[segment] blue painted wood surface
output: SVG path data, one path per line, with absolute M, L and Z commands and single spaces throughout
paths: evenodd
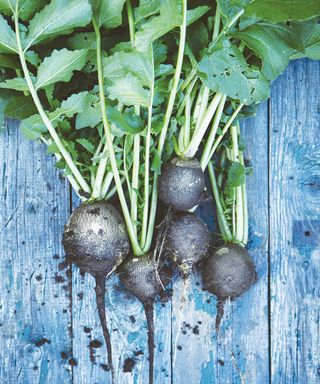
M 259 279 L 256 285 L 246 294 L 234 302 L 228 303 L 222 327 L 222 338 L 217 339 L 213 327 L 216 310 L 214 297 L 202 291 L 199 277 L 195 272 L 188 290 L 188 299 L 181 308 L 180 300 L 183 289 L 181 281 L 173 281 L 173 300 L 156 306 L 156 384 L 190 384 L 237 383 L 243 382 L 253 384 L 281 383 L 308 384 L 320 383 L 320 248 L 319 244 L 320 222 L 320 162 L 319 101 L 320 63 L 303 60 L 291 63 L 287 71 L 273 85 L 271 101 L 260 106 L 257 116 L 244 122 L 241 127 L 247 143 L 246 159 L 254 169 L 254 174 L 247 179 L 250 220 L 250 238 L 248 247 L 256 263 Z M 0 139 L 0 169 L 1 173 L 0 212 L 0 384 L 68 383 L 83 384 L 110 383 L 110 374 L 106 369 L 106 352 L 96 310 L 93 279 L 89 276 L 81 277 L 76 267 L 69 271 L 63 264 L 63 251 L 61 245 L 62 230 L 70 212 L 79 202 L 72 194 L 67 183 L 53 167 L 54 161 L 47 156 L 44 147 L 24 140 L 19 133 L 17 124 L 10 121 Z M 147 367 L 146 324 L 142 307 L 139 302 L 124 292 L 117 278 L 113 277 L 107 283 L 107 310 L 113 344 L 117 383 L 147 383 Z M 200 213 L 212 227 L 212 206 L 210 202 L 201 207 Z

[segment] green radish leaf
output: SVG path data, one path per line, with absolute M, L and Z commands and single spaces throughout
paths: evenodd
M 25 21 L 29 20 L 31 17 L 48 3 L 48 0 L 19 0 L 19 8 L 18 6 L 19 14 L 19 18 Z M 16 12 L 15 11 L 17 0 L 0 0 L 0 12 L 1 12 L 7 15 L 12 15 Z
M 10 54 L 0 54 L 0 66 L 4 68 L 20 69 L 21 67 L 21 65 L 18 56 Z
M 224 20 L 224 23 L 227 24 L 236 14 L 247 6 L 252 0 L 217 0 L 217 2 L 220 7 L 221 13 Z
M 280 22 L 290 20 L 307 20 L 320 15 L 320 0 L 308 0 L 307 2 L 304 0 L 255 0 L 248 5 L 245 11 L 247 15 L 255 17 L 264 20 L 274 22 Z
M 181 25 L 182 21 L 181 8 L 181 0 L 164 0 L 161 5 L 160 10 L 160 15 L 155 17 L 148 21 L 142 24 L 140 30 L 136 34 L 136 46 L 137 50 L 142 51 L 146 51 L 151 43 L 175 28 Z
M 41 61 L 41 60 L 36 52 L 32 51 L 29 51 L 25 53 L 25 57 L 27 61 L 35 67 L 38 67 L 40 65 Z
M 44 88 L 59 81 L 66 82 L 70 81 L 74 70 L 81 70 L 84 66 L 86 62 L 88 51 L 84 50 L 70 51 L 66 49 L 61 50 L 54 50 L 50 56 L 45 58 L 39 67 L 36 81 L 35 86 L 37 89 Z
M 124 104 L 128 106 L 134 105 L 138 105 L 147 107 L 149 103 L 150 91 L 146 90 L 143 83 L 140 79 L 130 73 L 122 78 L 113 81 L 111 86 L 107 87 L 108 94 L 111 100 L 117 100 Z
M 125 0 L 92 0 L 94 18 L 95 18 L 99 27 L 103 27 L 107 29 L 119 27 L 122 23 L 122 12 Z
M 94 32 L 81 32 L 75 34 L 67 40 L 67 47 L 71 49 L 72 50 L 83 49 L 87 49 L 96 50 L 96 36 Z
M 145 128 L 143 120 L 138 116 L 133 113 L 122 113 L 115 108 L 108 105 L 107 110 L 107 114 L 109 121 L 115 125 L 119 129 L 124 133 L 135 134 L 142 132 Z
M 153 156 L 153 160 L 151 166 L 151 170 L 154 172 L 158 175 L 162 174 L 161 173 L 161 169 L 162 163 L 159 153 L 156 148 L 153 148 L 152 151 Z
M 24 78 L 15 78 L 13 79 L 9 79 L 4 82 L 0 83 L 0 88 L 5 89 L 10 89 L 20 91 L 28 91 L 28 86 Z
M 239 187 L 245 183 L 245 181 L 246 171 L 244 166 L 237 162 L 232 162 L 227 171 L 227 177 L 225 187 L 223 192 L 227 199 L 228 198 L 233 198 L 235 190 L 235 188 Z
M 193 23 L 199 19 L 211 9 L 209 6 L 199 6 L 195 8 L 187 11 L 187 26 L 191 25 Z
M 159 13 L 161 4 L 161 0 L 140 0 L 139 2 L 139 6 L 134 10 L 135 22 L 138 23 L 142 20 Z
M 72 118 L 75 114 L 79 113 L 84 112 L 87 106 L 87 100 L 90 95 L 89 95 L 88 91 L 83 91 L 83 92 L 76 94 L 71 95 L 68 99 L 64 100 L 61 104 L 61 107 L 57 109 L 54 113 L 60 116 L 63 115 Z
M 32 115 L 36 114 L 37 110 L 34 104 L 33 100 L 31 96 L 13 96 L 9 101 L 6 106 L 5 111 L 4 110 L 5 114 L 6 115 L 12 118 L 22 120 L 27 118 L 31 116 Z
M 247 105 L 267 99 L 269 96 L 269 82 L 260 71 L 249 67 L 242 53 L 237 47 L 225 39 L 221 45 L 216 45 L 213 51 L 209 51 L 198 64 L 199 76 L 210 89 L 220 92 Z
M 14 14 L 16 5 L 16 0 L 0 0 L 0 12 L 7 15 L 11 15 Z
M 290 31 L 287 29 L 278 27 L 272 28 L 272 26 L 255 24 L 244 30 L 233 35 L 241 40 L 261 58 L 262 62 L 262 73 L 270 80 L 274 80 L 285 70 L 289 62 L 289 58 L 293 50 L 288 44 L 286 40 L 290 37 Z
M 52 0 L 48 5 L 43 8 L 40 12 L 36 14 L 29 24 L 28 32 L 25 43 L 27 49 L 36 44 L 38 44 L 50 38 L 71 33 L 75 27 L 85 27 L 91 20 L 91 7 L 88 0 Z
M 79 130 L 88 127 L 95 128 L 102 120 L 101 114 L 100 110 L 99 99 L 96 95 L 88 94 L 88 95 L 85 100 L 86 104 L 85 110 L 82 112 L 78 113 L 77 117 L 76 118 L 76 129 Z
M 12 29 L 2 15 L 0 13 L 0 53 L 18 53 L 18 50 L 17 43 L 14 31 Z
M 89 152 L 92 154 L 95 154 L 95 148 L 94 146 L 88 139 L 84 138 L 78 138 L 80 139 L 76 139 L 76 142 L 80 144 L 83 147 Z
M 46 132 L 48 130 L 47 129 L 42 120 L 40 116 L 41 115 L 36 114 L 29 117 L 21 122 L 20 127 L 21 130 L 26 139 L 32 140 L 36 140 L 40 138 L 42 134 Z
M 291 56 L 290 59 L 297 59 L 305 57 L 307 57 L 313 60 L 320 60 L 320 24 L 315 24 L 311 29 L 310 31 L 310 26 L 309 26 L 304 25 L 299 27 L 306 29 L 306 33 L 303 34 L 304 39 L 303 43 L 304 47 L 303 51 L 301 52 L 296 53 Z
M 60 151 L 56 144 L 54 143 L 50 144 L 47 147 L 47 153 L 50 154 L 54 154 L 58 153 L 59 155 Z
M 111 83 L 116 80 L 120 80 L 129 73 L 138 78 L 144 86 L 151 88 L 153 80 L 153 66 L 151 61 L 149 52 L 139 52 L 135 50 L 129 52 L 117 52 L 104 60 L 104 76 L 108 82 L 106 83 Z

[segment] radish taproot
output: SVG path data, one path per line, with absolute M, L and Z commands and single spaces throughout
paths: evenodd
M 154 383 L 154 350 L 155 346 L 154 337 L 154 329 L 153 308 L 156 297 L 162 292 L 164 291 L 164 287 L 169 283 L 172 275 L 171 270 L 162 265 L 159 266 L 155 259 L 148 254 L 142 256 L 127 258 L 122 264 L 119 269 L 119 277 L 125 288 L 141 301 L 144 307 L 147 321 L 148 335 L 149 365 L 149 384 Z
M 68 259 L 80 268 L 81 273 L 89 273 L 94 276 L 96 283 L 95 291 L 98 313 L 102 328 L 108 354 L 108 363 L 112 376 L 112 382 L 115 382 L 114 372 L 112 358 L 112 351 L 110 333 L 107 326 L 105 307 L 105 280 L 121 263 L 128 255 L 130 248 L 129 239 L 121 216 L 113 205 L 104 201 L 85 203 L 75 209 L 65 227 L 63 238 L 63 243 Z

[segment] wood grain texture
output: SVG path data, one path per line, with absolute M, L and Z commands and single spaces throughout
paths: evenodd
M 221 332 L 225 341 L 218 340 L 213 328 L 216 311 L 214 297 L 201 290 L 201 278 L 195 272 L 187 291 L 187 299 L 181 308 L 182 281 L 177 279 L 173 283 L 173 299 L 165 304 L 157 303 L 155 311 L 156 349 L 155 384 L 183 383 L 198 384 L 240 383 L 239 374 L 231 357 L 230 350 L 234 352 L 236 362 L 244 378 L 245 383 L 308 384 L 320 383 L 320 314 L 319 289 L 320 255 L 319 239 L 320 227 L 320 173 L 319 96 L 320 70 L 319 63 L 304 61 L 293 62 L 286 73 L 274 85 L 270 104 L 261 105 L 258 114 L 242 123 L 242 130 L 247 143 L 246 159 L 254 169 L 254 174 L 248 178 L 250 226 L 249 250 L 255 260 L 259 277 L 257 284 L 242 298 L 227 304 Z M 43 146 L 25 141 L 18 132 L 17 123 L 9 122 L 9 128 L 0 138 L 1 205 L 0 246 L 0 384 L 47 384 L 100 384 L 111 383 L 110 374 L 106 369 L 106 351 L 96 308 L 93 278 L 88 275 L 81 277 L 76 266 L 70 271 L 63 266 L 62 231 L 70 212 L 70 205 L 76 206 L 80 203 L 76 198 L 70 199 L 68 185 L 55 169 Z M 141 304 L 123 290 L 118 278 L 114 276 L 107 281 L 107 317 L 111 333 L 117 384 L 147 383 L 148 365 L 146 320 Z M 214 231 L 212 201 L 201 206 L 200 214 Z
M 69 295 L 69 286 L 65 272 L 59 271 L 59 263 L 63 255 L 61 243 L 62 228 L 69 211 L 69 187 L 64 179 L 60 179 L 51 159 L 45 154 L 45 148 L 37 143 L 27 142 L 19 133 L 17 123 L 9 122 L 6 133 L 0 136 L 0 148 L 1 182 L 0 199 L 1 203 L 0 250 L 0 382 L 5 384 L 18 383 L 71 383 L 71 367 L 66 359 L 62 359 L 61 352 L 65 350 L 69 357 L 71 353 L 71 340 L 68 328 L 70 324 Z
M 320 236 L 320 123 L 319 99 L 320 67 L 319 62 L 298 61 L 291 64 L 288 70 L 274 85 L 271 98 L 270 109 L 270 242 L 271 268 L 271 363 L 273 383 L 305 383 L 312 384 L 320 382 L 320 332 L 319 328 L 320 310 Z

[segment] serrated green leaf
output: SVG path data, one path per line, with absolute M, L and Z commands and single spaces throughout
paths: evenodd
M 20 91 L 28 91 L 28 86 L 24 78 L 15 78 L 13 79 L 9 79 L 4 82 L 0 83 L 0 88 L 5 89 L 10 89 Z
M 54 50 L 50 56 L 45 58 L 39 67 L 38 71 L 37 78 L 35 85 L 37 89 L 44 88 L 50 85 L 60 81 L 64 82 L 68 82 L 71 78 L 73 74 L 73 71 L 82 69 L 86 62 L 88 51 L 84 50 L 70 51 L 66 49 L 60 50 Z
M 76 118 L 76 129 L 79 130 L 88 127 L 94 128 L 95 127 L 102 121 L 101 112 L 99 102 L 99 98 L 95 95 L 89 94 L 86 99 L 86 107 L 84 112 L 78 114 Z
M 260 71 L 250 68 L 247 63 L 241 51 L 234 45 L 225 40 L 222 46 L 216 46 L 214 50 L 206 54 L 198 64 L 199 75 L 207 86 L 214 91 L 218 91 L 234 99 L 239 100 L 246 105 L 266 99 L 269 95 L 269 82 Z
M 136 34 L 136 46 L 137 50 L 142 51 L 146 51 L 152 42 L 156 40 L 178 26 L 182 24 L 181 0 L 166 0 L 161 4 L 160 11 L 160 15 L 154 17 L 149 21 L 142 24 L 140 30 Z
M 124 104 L 128 106 L 134 105 L 138 105 L 147 107 L 149 103 L 150 91 L 145 89 L 141 80 L 135 76 L 129 73 L 129 74 L 122 78 L 113 81 L 112 85 L 107 88 L 108 93 L 111 100 L 117 100 Z
M 162 163 L 159 153 L 156 148 L 152 148 L 153 159 L 152 162 L 151 166 L 151 170 L 158 175 L 162 174 L 161 173 L 161 169 Z
M 89 95 L 88 91 L 83 91 L 83 92 L 71 95 L 70 97 L 62 102 L 60 108 L 58 108 L 57 112 L 60 116 L 63 115 L 72 118 L 75 114 L 79 113 L 84 112 L 87 106 L 87 100 L 89 96 Z
M 93 13 L 96 20 L 99 26 L 99 27 L 103 27 L 108 29 L 117 27 L 121 25 L 122 21 L 122 12 L 125 0 L 92 0 L 93 9 Z
M 47 129 L 42 120 L 40 116 L 41 115 L 33 115 L 23 120 L 20 125 L 20 128 L 22 132 L 26 139 L 32 140 L 36 140 L 40 138 L 42 134 L 46 132 L 48 130 Z
M 119 111 L 114 107 L 108 106 L 107 109 L 107 114 L 109 121 L 115 125 L 119 129 L 124 133 L 135 134 L 142 132 L 145 128 L 143 120 L 138 116 L 133 113 L 123 113 Z
M 268 26 L 256 24 L 251 26 L 244 30 L 233 35 L 246 43 L 246 45 L 256 53 L 262 59 L 262 73 L 270 80 L 274 80 L 285 70 L 289 62 L 289 59 L 292 49 L 285 40 L 288 38 L 289 31 L 284 29 L 277 28 L 272 28 L 272 26 Z
M 43 8 L 40 12 L 36 14 L 29 24 L 28 32 L 25 43 L 27 49 L 34 45 L 56 36 L 68 34 L 72 32 L 74 28 L 86 26 L 91 20 L 91 7 L 88 0 L 52 0 L 48 5 Z
M 16 4 L 16 0 L 0 0 L 0 12 L 6 15 L 11 15 L 14 13 Z
M 12 29 L 2 15 L 0 13 L 0 53 L 16 53 L 18 52 L 17 43 L 14 31 Z
M 307 20 L 320 15 L 320 0 L 308 0 L 307 2 L 304 0 L 256 0 L 251 3 L 247 6 L 245 13 L 250 16 L 260 19 L 273 22 L 280 22 L 290 20 Z
M 5 114 L 10 117 L 16 119 L 22 120 L 27 118 L 33 115 L 37 112 L 37 110 L 34 104 L 33 100 L 31 96 L 12 96 L 8 103 L 7 104 L 5 110 Z
M 82 146 L 89 152 L 92 154 L 95 154 L 95 148 L 94 146 L 88 139 L 84 138 L 78 138 L 80 139 L 76 139 L 76 142 L 80 144 Z

